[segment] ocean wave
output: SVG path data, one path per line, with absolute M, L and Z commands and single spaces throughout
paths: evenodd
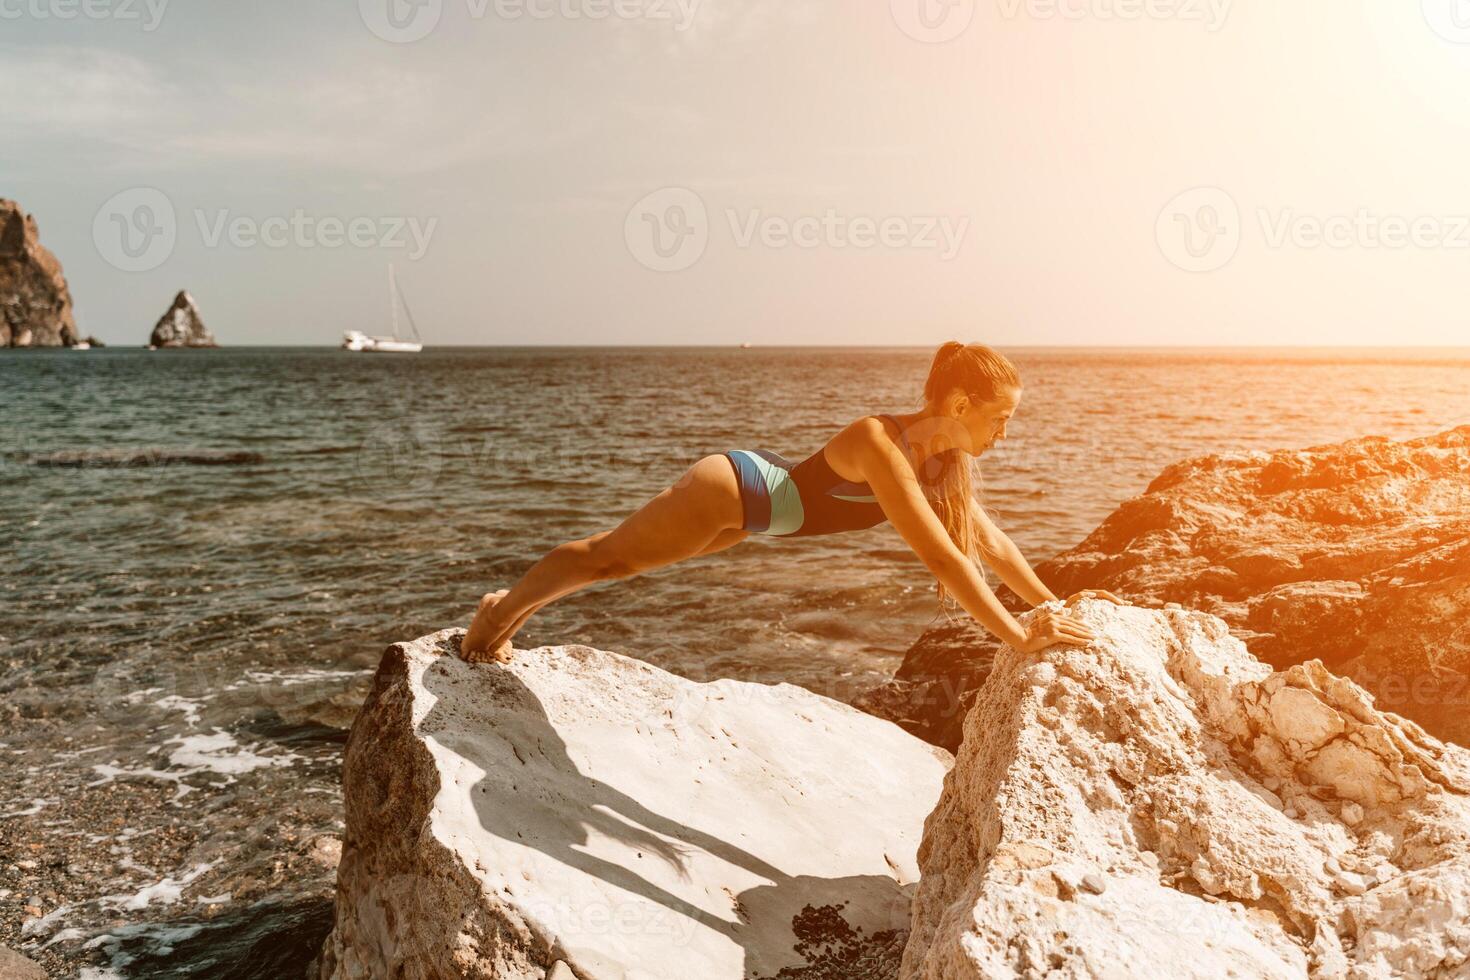
M 176 449 L 151 447 L 134 449 L 98 449 L 68 450 L 46 453 L 11 453 L 11 458 L 28 465 L 44 467 L 86 468 L 121 468 L 175 465 L 250 465 L 265 462 L 265 457 L 260 453 L 236 450 Z

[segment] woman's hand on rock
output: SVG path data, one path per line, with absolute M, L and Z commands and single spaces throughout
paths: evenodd
M 1061 612 L 1048 609 L 1039 611 L 1027 627 L 1027 639 L 1019 649 L 1026 653 L 1036 652 L 1058 643 L 1075 646 L 1085 646 L 1096 638 L 1091 628 L 1080 620 Z

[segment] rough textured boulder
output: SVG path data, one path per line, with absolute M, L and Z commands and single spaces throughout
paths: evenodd
M 203 322 L 196 303 L 188 291 L 179 291 L 170 308 L 154 327 L 149 343 L 158 347 L 219 347 L 214 337 Z
M 1085 600 L 1077 608 L 1099 637 L 1086 648 L 1054 647 L 1033 656 L 1002 648 L 966 722 L 967 736 L 924 833 L 913 928 L 902 962 L 902 980 L 1016 977 L 1118 978 L 1317 978 L 1462 977 L 1470 975 L 1470 751 L 1438 742 L 1411 721 L 1375 709 L 1365 691 L 1313 661 L 1276 671 L 1253 658 L 1220 618 L 1179 608 L 1143 609 Z
M 5 946 L 0 946 L 0 980 L 46 980 L 47 976 L 46 970 L 38 963 Z
M 36 223 L 33 217 L 24 213 L 15 201 L 0 198 L 0 346 L 20 347 L 35 346 L 72 346 L 78 342 L 70 295 L 59 261 L 40 242 Z
M 1362 683 L 1386 707 L 1413 718 L 1437 736 L 1470 745 L 1470 555 L 1470 425 L 1402 443 L 1375 436 L 1301 450 L 1213 455 L 1187 460 L 1165 469 L 1142 494 L 1125 502 L 1079 545 L 1037 566 L 1038 573 L 1059 596 L 1087 588 L 1105 588 L 1143 603 L 1176 602 L 1218 615 L 1265 661 L 1281 667 L 1315 658 Z M 921 636 L 891 686 L 863 699 L 866 706 L 940 745 L 956 746 L 964 711 L 995 653 L 995 641 L 971 622 Z
M 721 681 L 698 685 L 632 659 L 578 645 L 519 650 L 513 664 L 467 664 L 453 655 L 464 631 L 447 630 L 388 648 L 351 733 L 344 762 L 347 827 L 338 881 L 335 927 L 318 961 L 320 977 L 455 977 L 578 980 L 711 980 L 768 977 L 850 980 L 895 977 L 917 876 L 915 857 L 924 817 L 936 802 L 951 757 L 886 722 L 795 686 Z

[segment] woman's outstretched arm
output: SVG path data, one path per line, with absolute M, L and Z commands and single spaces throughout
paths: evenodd
M 1095 637 L 1087 624 L 1061 613 L 1044 613 L 1028 630 L 1020 625 L 999 602 L 974 563 L 956 546 L 923 494 L 910 465 L 874 419 L 854 424 L 872 426 L 856 433 L 846 448 L 892 525 L 945 588 L 973 618 L 1003 642 L 1028 653 L 1058 643 L 1083 646 Z
M 1018 548 L 994 523 L 976 500 L 971 499 L 970 504 L 973 517 L 980 532 L 983 557 L 1007 586 L 1025 601 L 1033 606 L 1058 599 L 1039 578 Z
M 981 533 L 983 557 L 1012 591 L 1033 606 L 1058 599 L 1038 577 L 1016 545 L 990 519 L 976 500 L 971 499 L 971 509 Z M 1092 597 L 1124 605 L 1123 601 L 1109 592 L 1102 590 L 1086 590 L 1069 598 L 1066 605 L 1081 597 Z

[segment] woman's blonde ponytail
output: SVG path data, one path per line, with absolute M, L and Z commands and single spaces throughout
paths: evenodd
M 986 346 L 949 341 L 937 348 L 924 388 L 924 397 L 929 404 L 936 405 L 957 388 L 979 402 L 993 401 L 1001 390 L 1021 387 L 1020 376 L 1013 364 L 1000 353 Z M 957 547 L 978 564 L 982 559 L 982 541 L 971 503 L 980 505 L 983 486 L 976 459 L 959 449 L 949 449 L 940 465 L 940 476 L 935 485 L 939 492 L 931 496 L 931 504 Z M 943 583 L 937 583 L 937 591 L 942 604 L 948 597 Z

